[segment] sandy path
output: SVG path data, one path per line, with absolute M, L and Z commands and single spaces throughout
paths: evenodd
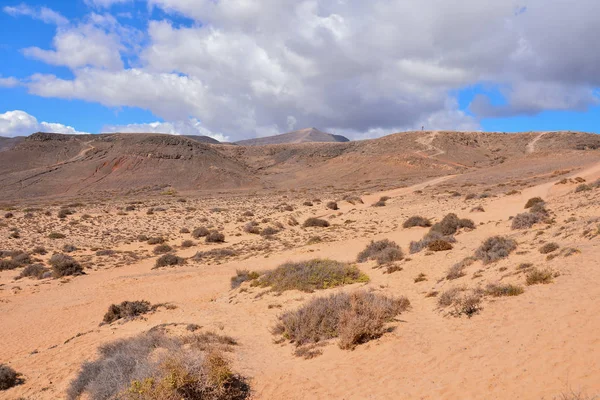
M 549 132 L 543 132 L 538 135 L 530 142 L 527 144 L 526 148 L 528 153 L 534 153 L 535 151 L 535 145 L 542 137 L 548 133 Z

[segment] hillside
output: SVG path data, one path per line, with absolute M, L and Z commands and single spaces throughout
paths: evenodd
M 328 142 L 349 142 L 349 139 L 340 135 L 335 135 L 323 132 L 315 128 L 309 128 L 282 134 L 260 138 L 244 140 L 236 142 L 237 144 L 247 146 L 254 146 L 278 144 L 311 143 Z
M 472 132 L 419 132 L 399 133 L 372 140 L 338 143 L 302 143 L 255 146 L 229 146 L 205 144 L 183 136 L 144 134 L 65 135 L 46 133 L 37 133 L 4 150 L 0 159 L 0 184 L 3 188 L 1 199 L 53 196 L 76 196 L 87 193 L 106 191 L 110 193 L 155 192 L 171 187 L 179 191 L 193 190 L 315 188 L 328 186 L 351 187 L 358 183 L 372 187 L 398 187 L 426 177 L 461 174 L 473 179 L 482 179 L 504 168 L 522 170 L 533 176 L 548 174 L 556 170 L 574 168 L 598 157 L 600 135 L 571 132 L 555 132 L 508 134 Z

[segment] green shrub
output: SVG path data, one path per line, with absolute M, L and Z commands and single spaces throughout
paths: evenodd
M 369 278 L 364 274 L 355 266 L 349 264 L 331 260 L 323 259 L 313 259 L 308 261 L 296 262 L 289 262 L 281 265 L 273 270 L 265 272 L 258 281 L 258 285 L 264 287 L 271 287 L 273 291 L 282 292 L 288 290 L 298 290 L 308 292 L 320 289 L 325 289 L 360 282 L 368 282 Z

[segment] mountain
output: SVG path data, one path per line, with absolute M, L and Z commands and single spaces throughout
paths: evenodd
M 15 137 L 11 138 L 5 137 L 0 137 L 0 152 L 7 150 L 13 147 L 20 142 L 26 138 L 23 137 Z
M 182 135 L 185 137 L 196 141 L 201 143 L 212 144 L 221 144 L 223 143 L 213 138 L 208 136 L 192 135 Z
M 315 142 L 349 142 L 349 139 L 340 135 L 335 135 L 323 132 L 315 128 L 308 128 L 291 132 L 273 136 L 244 140 L 236 142 L 236 144 L 247 146 L 256 146 L 263 145 L 282 144 L 304 143 Z

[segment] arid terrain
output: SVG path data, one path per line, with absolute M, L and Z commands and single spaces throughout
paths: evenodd
M 331 143 L 302 143 L 256 146 L 203 143 L 192 138 L 151 134 L 63 135 L 39 133 L 22 140 L 0 141 L 0 362 L 19 374 L 11 388 L 0 390 L 1 399 L 184 399 L 201 375 L 207 399 L 591 399 L 600 394 L 600 135 L 572 132 L 485 133 L 471 132 L 406 132 L 366 141 Z M 132 354 L 142 354 L 150 360 L 131 366 Z M 160 365 L 160 378 L 145 364 Z M 116 383 L 128 376 L 125 387 Z

